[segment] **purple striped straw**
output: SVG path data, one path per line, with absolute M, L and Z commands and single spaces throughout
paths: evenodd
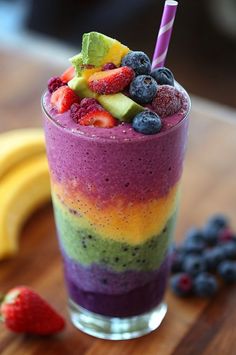
M 152 68 L 153 69 L 164 66 L 165 61 L 167 54 L 174 22 L 178 3 L 177 1 L 167 0 L 165 3 L 162 18 L 160 27 L 156 43 L 156 45 L 153 57 Z

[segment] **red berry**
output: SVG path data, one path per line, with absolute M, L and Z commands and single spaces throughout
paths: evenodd
M 84 116 L 91 111 L 95 111 L 99 110 L 101 111 L 105 110 L 103 108 L 95 99 L 86 98 L 82 100 L 80 104 L 76 103 L 73 104 L 70 109 L 70 115 L 73 120 L 77 123 L 79 123 L 80 119 Z
M 92 98 L 83 98 L 81 101 L 80 105 L 85 108 L 87 109 L 89 107 L 93 105 L 93 106 L 95 105 L 100 106 L 99 102 L 96 99 Z
M 73 79 L 73 78 L 75 75 L 75 69 L 72 65 L 71 67 L 67 68 L 60 77 L 61 80 L 66 83 L 72 79 Z
M 99 72 L 95 73 L 89 77 L 88 81 L 88 85 L 91 90 L 97 93 L 102 94 L 114 94 L 119 92 L 123 90 L 132 80 L 134 76 L 134 72 L 132 68 L 124 66 L 125 67 L 120 67 L 115 69 L 104 71 Z
M 176 89 L 175 87 L 168 85 L 162 85 L 158 87 L 158 88 L 156 96 L 153 100 L 152 102 L 152 106 L 155 112 L 162 118 L 173 115 L 181 109 L 183 101 L 183 94 Z
M 51 77 L 48 82 L 48 89 L 50 93 L 52 93 L 58 89 L 60 87 L 66 85 L 66 83 L 61 80 L 60 77 Z
M 111 128 L 115 126 L 117 121 L 116 120 L 109 112 L 102 110 L 93 110 L 95 111 L 91 111 L 81 118 L 80 122 L 80 125 L 88 126 L 89 125 L 97 127 L 106 128 Z
M 56 108 L 59 113 L 62 113 L 70 109 L 70 108 L 73 103 L 77 103 L 79 102 L 79 98 L 72 89 L 71 89 L 67 86 L 63 86 L 59 88 L 54 92 L 52 94 L 50 103 Z
M 107 63 L 103 65 L 102 70 L 103 71 L 111 70 L 117 68 L 115 64 L 111 62 L 109 63 Z
M 64 328 L 65 322 L 63 318 L 44 300 L 32 290 L 24 286 L 19 286 L 9 291 L 5 297 L 1 305 L 0 312 L 7 328 L 14 332 L 23 333 L 42 335 L 47 335 L 59 332 Z

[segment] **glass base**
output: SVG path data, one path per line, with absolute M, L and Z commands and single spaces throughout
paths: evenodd
M 72 322 L 74 326 L 85 333 L 101 339 L 120 340 L 131 339 L 140 337 L 145 334 L 147 334 L 158 328 L 165 316 L 167 311 L 167 306 L 165 303 L 161 303 L 151 311 L 138 316 L 123 318 L 103 316 L 89 311 L 77 305 L 71 300 L 69 300 L 69 310 Z

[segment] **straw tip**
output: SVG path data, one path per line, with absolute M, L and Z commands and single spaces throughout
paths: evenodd
M 172 6 L 177 6 L 178 4 L 178 2 L 173 0 L 166 0 L 165 3 L 165 5 Z

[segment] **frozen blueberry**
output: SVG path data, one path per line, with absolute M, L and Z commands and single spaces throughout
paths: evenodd
M 217 289 L 218 289 L 218 285 L 217 281 L 215 277 L 207 273 L 200 273 L 194 280 L 194 291 L 197 296 L 203 297 L 207 297 L 211 296 L 216 293 Z
M 219 235 L 219 227 L 217 225 L 209 223 L 207 223 L 203 229 L 203 236 L 204 240 L 208 245 L 213 246 L 217 244 Z
M 236 257 L 236 242 L 234 241 L 228 241 L 230 242 L 225 242 L 224 244 L 219 247 L 220 248 L 221 248 L 223 253 L 225 257 L 225 259 L 235 259 Z
M 151 75 L 156 81 L 159 85 L 169 85 L 174 86 L 174 78 L 173 74 L 168 68 L 162 67 L 163 68 L 158 68 L 153 70 L 151 73 Z
M 171 272 L 174 273 L 180 272 L 183 271 L 183 266 L 184 258 L 185 256 L 183 252 L 173 251 L 170 258 L 171 262 Z
M 176 295 L 181 296 L 186 296 L 191 294 L 193 286 L 193 284 L 191 276 L 185 273 L 178 273 L 170 278 L 170 285 L 172 290 Z
M 122 61 L 121 65 L 130 67 L 135 71 L 136 75 L 149 74 L 150 74 L 151 70 L 151 63 L 149 58 L 144 52 L 138 51 L 130 51 L 122 60 Z
M 202 231 L 200 229 L 193 227 L 194 228 L 190 228 L 187 232 L 185 236 L 185 239 L 188 240 L 199 241 L 199 240 L 203 241 L 204 240 Z
M 183 249 L 188 255 L 189 253 L 193 254 L 198 254 L 202 253 L 202 252 L 205 247 L 205 243 L 201 240 L 187 239 L 184 243 L 183 245 Z
M 217 270 L 219 274 L 226 283 L 232 283 L 236 282 L 236 261 L 229 261 L 227 260 L 220 263 Z
M 206 264 L 205 260 L 202 256 L 198 255 L 187 255 L 183 263 L 183 270 L 187 273 L 193 276 L 195 276 L 205 271 L 206 269 Z
M 229 222 L 228 218 L 225 215 L 221 214 L 216 214 L 210 218 L 207 223 L 208 224 L 213 225 L 219 228 L 220 229 L 224 228 L 228 226 Z
M 134 100 L 141 104 L 147 104 L 151 102 L 156 95 L 158 87 L 157 83 L 156 82 L 151 76 L 147 75 L 140 75 L 133 79 L 133 80 L 130 85 L 129 90 L 129 94 L 133 100 Z
M 222 248 L 218 246 L 215 247 L 210 249 L 205 250 L 203 255 L 206 262 L 207 268 L 209 270 L 215 270 L 220 262 L 224 260 L 225 256 L 224 257 L 224 252 Z
M 138 132 L 148 135 L 155 134 L 159 132 L 161 128 L 162 125 L 161 120 L 158 115 L 151 111 L 146 110 L 141 112 L 135 116 L 132 123 L 132 127 Z

